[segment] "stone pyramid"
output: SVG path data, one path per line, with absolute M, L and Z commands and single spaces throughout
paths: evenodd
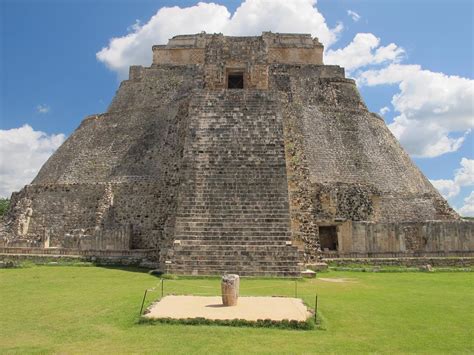
M 323 46 L 309 35 L 264 32 L 260 37 L 232 37 L 206 33 L 173 37 L 166 45 L 153 46 L 153 62 L 150 67 L 132 66 L 128 80 L 123 81 L 106 113 L 89 116 L 45 164 L 31 184 L 12 196 L 12 205 L 1 231 L 3 252 L 35 252 L 152 259 L 165 272 L 180 274 L 216 274 L 228 272 L 250 275 L 295 276 L 303 266 L 322 257 L 390 257 L 428 255 L 463 255 L 474 250 L 473 223 L 461 220 L 410 159 L 379 116 L 368 111 L 353 80 L 345 78 L 344 68 L 322 64 Z

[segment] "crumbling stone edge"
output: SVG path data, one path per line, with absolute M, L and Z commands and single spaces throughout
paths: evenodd
M 333 258 L 335 259 L 327 258 L 323 260 L 331 267 L 335 266 L 340 267 L 355 265 L 361 266 L 365 265 L 374 266 L 394 266 L 417 267 L 429 264 L 435 267 L 474 267 L 474 257 L 402 257 L 398 258 Z
M 0 261 L 7 262 L 11 262 L 20 267 L 24 264 L 45 265 L 75 265 L 82 266 L 86 265 L 97 266 L 111 266 L 136 267 L 146 269 L 152 269 L 156 268 L 156 264 L 140 259 L 141 258 L 113 257 L 75 256 L 71 255 L 42 255 L 0 254 Z

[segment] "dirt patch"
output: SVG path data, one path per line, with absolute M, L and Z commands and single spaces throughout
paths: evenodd
M 353 283 L 358 282 L 354 279 L 346 278 L 318 278 L 318 280 L 325 281 L 325 282 L 340 283 Z
M 200 317 L 213 320 L 223 320 L 242 319 L 250 321 L 255 321 L 259 319 L 268 319 L 279 321 L 286 319 L 288 320 L 305 321 L 312 315 L 301 299 L 280 297 L 239 297 L 237 305 L 227 307 L 223 306 L 221 297 L 189 296 L 166 296 L 150 307 L 150 312 L 144 316 L 148 318 L 172 318 L 176 319 L 195 318 Z

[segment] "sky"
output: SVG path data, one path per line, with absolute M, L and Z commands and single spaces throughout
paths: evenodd
M 390 129 L 417 165 L 455 209 L 463 216 L 474 216 L 474 97 L 474 2 L 469 0 L 256 0 L 208 2 L 141 0 L 0 0 L 0 196 L 8 197 L 30 182 L 47 159 L 78 126 L 86 116 L 106 111 L 121 81 L 127 78 L 129 65 L 149 65 L 151 61 L 151 45 L 165 43 L 172 35 L 205 31 L 209 33 L 220 32 L 229 35 L 259 35 L 262 31 L 311 33 L 325 45 L 325 64 L 336 64 L 345 67 L 347 76 L 355 79 L 362 95 L 370 110 L 381 115 Z

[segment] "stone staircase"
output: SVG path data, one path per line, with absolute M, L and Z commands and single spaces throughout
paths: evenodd
M 254 90 L 224 90 L 211 92 L 202 90 L 196 92 L 190 104 L 190 125 L 184 153 L 184 180 L 180 189 L 173 247 L 168 254 L 165 264 L 166 272 L 178 274 L 209 275 L 228 273 L 236 273 L 240 275 L 279 276 L 298 276 L 300 272 L 300 251 L 291 244 L 291 237 L 282 122 L 270 93 Z

